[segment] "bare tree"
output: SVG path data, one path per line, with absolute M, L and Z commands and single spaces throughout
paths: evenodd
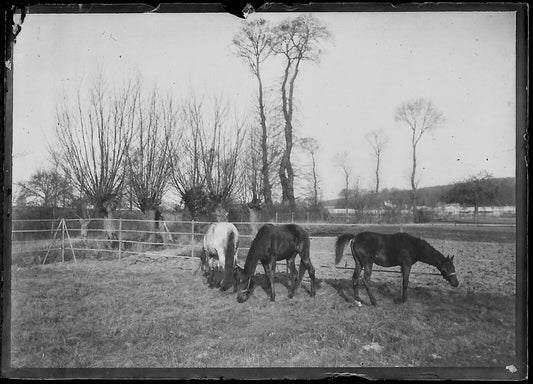
M 379 195 L 380 179 L 380 174 L 381 160 L 382 154 L 385 148 L 388 143 L 388 139 L 382 129 L 379 130 L 374 130 L 367 133 L 366 139 L 370 146 L 372 155 L 373 155 L 376 161 L 375 176 L 375 187 L 374 191 L 375 195 L 375 205 L 379 215 L 380 209 Z
M 379 192 L 380 180 L 380 175 L 381 157 L 385 147 L 388 143 L 388 137 L 386 137 L 384 132 L 381 128 L 381 130 L 375 130 L 370 132 L 366 135 L 366 139 L 370 146 L 372 154 L 376 160 L 375 177 L 375 190 L 376 196 Z
M 342 190 L 342 194 L 345 200 L 345 206 L 346 212 L 348 212 L 350 192 L 350 188 L 352 173 L 352 168 L 349 153 L 345 151 L 343 153 L 339 153 L 335 155 L 334 160 L 335 165 L 341 168 L 344 180 L 344 189 Z
M 159 229 L 159 222 L 161 218 L 161 213 L 159 209 L 163 195 L 166 191 L 170 176 L 172 156 L 172 135 L 176 133 L 177 112 L 170 98 L 163 99 L 158 94 L 155 87 L 149 98 L 145 100 L 141 96 L 137 100 L 137 110 L 139 115 L 134 128 L 134 136 L 128 152 L 127 162 L 131 192 L 135 205 L 142 211 L 150 222 L 150 232 L 149 241 L 153 243 L 156 239 L 156 233 Z
M 137 118 L 135 107 L 139 91 L 137 83 L 129 83 L 119 90 L 113 93 L 106 85 L 101 74 L 90 86 L 84 96 L 79 88 L 72 104 L 65 99 L 64 104 L 58 107 L 57 114 L 56 134 L 58 142 L 58 149 L 50 149 L 55 160 L 72 179 L 74 185 L 104 217 L 104 225 L 109 239 L 117 239 L 113 221 L 113 212 L 122 194 L 125 177 L 124 167 L 128 148 L 131 140 L 132 130 Z
M 319 144 L 317 140 L 311 137 L 309 137 L 300 139 L 300 144 L 303 149 L 310 155 L 311 161 L 309 176 L 312 189 L 312 205 L 315 210 L 318 206 L 319 197 L 318 195 L 319 183 L 319 179 L 317 171 L 317 153 L 319 148 Z
M 417 174 L 417 147 L 422 137 L 428 132 L 434 129 L 444 122 L 444 117 L 442 113 L 436 109 L 431 100 L 423 98 L 418 99 L 405 102 L 397 108 L 394 116 L 396 122 L 404 123 L 411 131 L 412 166 L 410 179 L 411 187 L 411 198 L 413 217 L 416 217 L 417 197 L 416 192 L 418 183 Z
M 259 143 L 261 139 L 260 134 L 254 127 L 250 127 L 247 137 L 248 144 L 245 149 L 245 155 L 242 163 L 243 169 L 241 184 L 242 197 L 244 202 L 249 202 L 253 204 L 259 204 L 261 192 L 263 190 L 262 186 L 264 179 L 261 174 L 262 149 Z
M 28 181 L 18 183 L 20 190 L 19 198 L 25 200 L 27 205 L 33 205 L 45 207 L 66 207 L 71 204 L 74 198 L 74 191 L 72 186 L 68 180 L 61 173 L 54 169 L 48 170 L 41 169 L 33 174 Z
M 206 202 L 206 194 L 204 186 L 205 182 L 205 176 L 201 169 L 201 147 L 204 140 L 201 136 L 206 128 L 203 126 L 202 105 L 202 101 L 197 98 L 195 94 L 191 94 L 181 107 L 179 116 L 182 134 L 181 140 L 174 140 L 174 145 L 172 167 L 172 180 L 173 184 L 193 218 L 197 218 Z
M 285 65 L 281 85 L 281 93 L 282 109 L 285 122 L 284 128 L 285 138 L 285 146 L 279 169 L 279 176 L 282 189 L 282 203 L 288 203 L 291 209 L 295 209 L 294 182 L 294 173 L 291 161 L 291 153 L 293 146 L 293 122 L 295 82 L 299 72 L 301 63 L 305 61 L 318 62 L 322 51 L 319 44 L 330 38 L 330 34 L 326 27 L 315 17 L 311 15 L 304 15 L 291 19 L 286 19 L 274 28 L 273 42 L 272 47 L 274 53 L 282 57 Z
M 193 217 L 208 213 L 214 206 L 226 204 L 236 190 L 241 171 L 238 166 L 240 157 L 240 153 L 244 140 L 244 121 L 236 118 L 232 124 L 228 123 L 228 104 L 215 98 L 211 110 L 212 116 L 211 120 L 204 117 L 207 113 L 203 101 L 192 95 L 181 109 L 181 121 L 183 136 L 175 142 L 172 175 L 173 184 Z
M 267 206 L 272 206 L 272 186 L 270 180 L 270 165 L 268 153 L 268 144 L 269 132 L 265 107 L 263 84 L 261 73 L 261 66 L 272 53 L 272 36 L 270 24 L 265 19 L 257 19 L 243 24 L 240 30 L 232 40 L 236 55 L 245 61 L 251 71 L 257 80 L 258 88 L 257 99 L 260 125 L 262 130 L 260 138 L 261 156 L 262 193 Z M 255 200 L 259 197 L 254 195 Z

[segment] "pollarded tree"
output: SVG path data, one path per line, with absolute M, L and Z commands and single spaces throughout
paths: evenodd
M 101 74 L 93 81 L 84 95 L 79 88 L 75 97 L 69 99 L 65 97 L 64 103 L 58 107 L 56 121 L 57 148 L 51 150 L 55 160 L 71 178 L 74 185 L 104 219 L 104 225 L 109 239 L 116 239 L 115 226 L 113 222 L 114 211 L 122 195 L 124 185 L 126 156 L 132 136 L 132 131 L 138 116 L 135 106 L 139 93 L 139 83 L 128 83 L 120 89 L 114 91 L 107 87 Z
M 410 129 L 411 134 L 412 165 L 410 178 L 411 190 L 411 200 L 413 217 L 416 217 L 417 197 L 416 193 L 418 184 L 417 173 L 417 147 L 420 141 L 425 134 L 435 129 L 444 122 L 444 116 L 433 104 L 431 100 L 423 98 L 418 99 L 405 102 L 396 109 L 394 117 L 396 122 L 404 123 Z
M 215 99 L 210 108 L 206 108 L 202 100 L 192 95 L 182 106 L 180 113 L 180 122 L 182 133 L 180 140 L 174 140 L 174 160 L 172 164 L 172 182 L 193 218 L 207 214 L 217 206 L 224 206 L 232 196 L 238 186 L 237 181 L 241 178 L 240 174 L 242 170 L 238 167 L 244 139 L 244 122 L 237 119 L 232 123 L 228 123 L 228 104 Z M 212 113 L 212 119 L 206 118 L 207 110 Z
M 281 103 L 284 120 L 285 147 L 281 160 L 279 170 L 279 176 L 282 189 L 282 203 L 288 203 L 291 209 L 295 209 L 294 182 L 294 173 L 291 161 L 291 154 L 293 146 L 293 123 L 295 82 L 298 76 L 301 64 L 306 61 L 318 62 L 322 53 L 321 44 L 330 38 L 330 33 L 325 25 L 313 15 L 302 15 L 292 19 L 285 19 L 273 29 L 272 51 L 283 58 L 284 66 L 281 88 Z
M 177 116 L 177 111 L 169 97 L 165 99 L 159 96 L 155 88 L 148 99 L 137 98 L 137 110 L 139 115 L 134 127 L 134 133 L 127 157 L 127 167 L 130 176 L 128 180 L 130 184 L 133 199 L 135 204 L 145 215 L 150 222 L 150 232 L 149 241 L 154 242 L 156 236 L 155 232 L 159 230 L 159 222 L 161 218 L 161 213 L 159 209 L 163 195 L 166 192 L 171 173 L 172 151 L 172 136 L 176 134 Z

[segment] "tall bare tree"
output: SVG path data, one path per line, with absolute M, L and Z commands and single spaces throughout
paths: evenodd
M 256 77 L 258 86 L 257 98 L 257 102 L 260 125 L 262 130 L 260 138 L 261 158 L 262 192 L 266 206 L 272 206 L 272 187 L 270 179 L 270 168 L 271 164 L 269 160 L 268 151 L 269 130 L 267 124 L 264 91 L 261 68 L 262 64 L 268 59 L 272 52 L 272 34 L 269 22 L 263 19 L 257 19 L 249 22 L 244 22 L 240 30 L 235 36 L 232 41 L 235 49 L 234 53 L 244 61 L 248 66 L 253 75 Z M 258 195 L 253 197 L 258 200 Z
M 423 98 L 413 100 L 402 103 L 396 110 L 394 117 L 396 122 L 404 123 L 411 131 L 412 166 L 410 179 L 411 187 L 411 199 L 413 218 L 416 218 L 417 200 L 417 195 L 416 193 L 418 184 L 417 173 L 417 147 L 422 137 L 428 132 L 436 128 L 444 122 L 444 116 L 433 104 L 431 100 Z
M 309 137 L 300 139 L 300 144 L 303 149 L 308 153 L 311 159 L 311 163 L 310 168 L 309 177 L 312 188 L 312 205 L 315 209 L 318 207 L 319 197 L 318 191 L 319 187 L 319 179 L 317 169 L 317 153 L 319 148 L 319 144 L 317 140 L 311 137 Z
M 375 206 L 379 215 L 380 209 L 379 195 L 380 179 L 380 174 L 381 160 L 383 152 L 389 140 L 382 129 L 378 130 L 374 130 L 367 133 L 366 139 L 370 146 L 371 152 L 374 157 L 376 161 L 375 176 L 375 185 L 374 194 L 375 192 L 374 200 Z
M 124 184 L 126 155 L 132 136 L 132 131 L 138 116 L 135 106 L 139 93 L 138 83 L 129 82 L 119 90 L 113 91 L 107 86 L 101 74 L 92 82 L 85 96 L 79 88 L 71 104 L 69 99 L 65 98 L 64 104 L 58 107 L 57 112 L 56 134 L 59 146 L 51 151 L 55 160 L 72 179 L 74 185 L 104 217 L 104 225 L 109 239 L 117 239 L 113 220 L 113 212 L 122 195 Z
M 127 161 L 132 196 L 135 204 L 145 215 L 150 222 L 150 232 L 149 241 L 155 241 L 156 233 L 159 229 L 159 222 L 161 215 L 159 208 L 164 193 L 166 192 L 170 176 L 172 156 L 172 136 L 176 134 L 177 116 L 177 111 L 170 98 L 164 99 L 158 95 L 157 90 L 154 88 L 149 98 L 145 99 L 140 96 L 137 100 L 137 110 L 139 115 L 134 128 L 134 136 L 128 152 Z
M 313 15 L 304 15 L 291 19 L 286 19 L 274 28 L 274 32 L 272 47 L 274 53 L 282 57 L 284 61 L 284 68 L 281 86 L 281 95 L 282 109 L 285 122 L 284 128 L 285 138 L 285 146 L 279 169 L 279 176 L 282 189 L 282 203 L 288 203 L 291 209 L 295 209 L 294 182 L 294 173 L 291 161 L 291 153 L 293 146 L 293 123 L 295 82 L 300 70 L 300 65 L 305 61 L 318 62 L 322 53 L 321 44 L 330 38 L 330 33 L 324 24 Z

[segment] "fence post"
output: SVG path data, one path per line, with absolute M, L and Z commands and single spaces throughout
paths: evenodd
M 119 260 L 121 260 L 122 241 L 122 220 L 123 219 L 119 218 L 119 230 L 118 239 L 119 243 L 118 247 L 119 251 Z
M 295 222 L 294 221 L 294 212 L 291 212 L 291 223 Z
M 278 212 L 276 212 L 275 215 L 275 220 L 277 224 L 278 222 Z
M 64 262 L 64 252 L 65 228 L 65 222 L 63 217 L 61 220 L 61 228 L 62 232 L 61 239 L 61 250 L 62 262 Z
M 195 223 L 193 219 L 191 222 L 192 226 L 191 235 L 191 257 L 194 258 L 194 239 Z

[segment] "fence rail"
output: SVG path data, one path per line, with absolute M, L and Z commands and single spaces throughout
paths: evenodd
M 12 241 L 12 256 L 45 252 L 43 264 L 51 251 L 60 251 L 62 262 L 69 253 L 76 261 L 76 252 L 106 252 L 117 255 L 118 260 L 124 255 L 137 254 L 141 253 L 148 256 L 191 259 L 195 259 L 201 251 L 201 239 L 206 228 L 211 222 L 203 221 L 155 221 L 117 218 L 108 220 L 112 225 L 117 238 L 108 239 L 106 235 L 107 229 L 103 226 L 104 219 L 96 218 L 90 220 L 89 228 L 83 229 L 79 219 L 13 220 Z M 317 228 L 330 229 L 336 227 L 343 230 L 356 230 L 360 228 L 380 228 L 384 229 L 397 228 L 401 231 L 414 228 L 487 227 L 515 227 L 515 224 L 429 223 L 417 224 L 406 223 L 392 224 L 345 224 L 321 222 L 317 223 L 297 223 L 311 232 L 317 232 Z M 240 238 L 245 240 L 239 249 L 240 253 L 247 251 L 246 243 L 254 237 L 254 228 L 258 228 L 267 222 L 234 222 L 240 233 Z M 335 239 L 328 231 L 323 231 L 325 235 L 312 235 L 310 240 L 323 239 Z M 317 250 L 312 253 L 328 254 L 332 251 L 321 251 Z M 159 240 L 153 241 L 153 236 L 159 236 Z M 40 224 L 42 228 L 34 228 Z M 150 229 L 157 225 L 155 230 Z M 28 230 L 27 226 L 33 226 Z

